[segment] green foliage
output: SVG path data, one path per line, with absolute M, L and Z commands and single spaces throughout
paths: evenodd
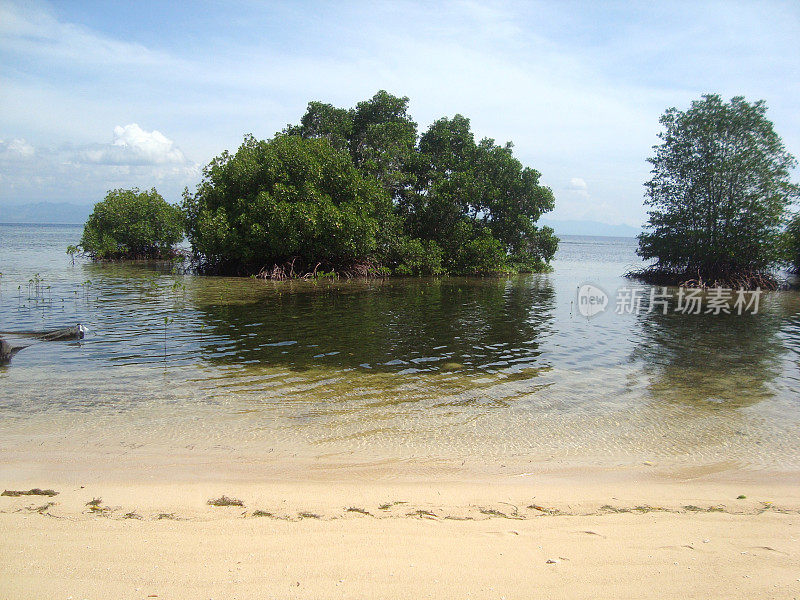
M 542 214 L 554 208 L 552 191 L 539 184 L 539 172 L 523 166 L 513 155 L 513 144 L 498 145 L 490 138 L 476 143 L 468 119 L 460 115 L 436 120 L 418 140 L 416 125 L 407 112 L 408 99 L 381 92 L 348 110 L 317 102 L 311 102 L 299 125 L 287 127 L 287 133 L 310 139 L 325 138 L 334 147 L 348 151 L 355 166 L 364 174 L 374 176 L 391 196 L 402 234 L 393 236 L 394 228 L 383 229 L 385 235 L 378 247 L 383 260 L 398 274 L 475 274 L 546 270 L 555 253 L 558 241 L 551 228 L 537 228 L 536 222 Z
M 787 253 L 787 262 L 794 273 L 800 274 L 800 213 L 796 213 L 790 221 L 786 231 Z
M 515 270 L 516 264 L 538 271 L 551 260 L 557 247 L 557 239 L 550 228 L 539 229 L 535 224 L 541 215 L 554 208 L 554 197 L 549 188 L 539 185 L 539 172 L 523 166 L 513 155 L 511 142 L 501 147 L 488 137 L 475 144 L 468 119 L 458 114 L 452 119 L 444 118 L 434 122 L 420 140 L 416 187 L 407 196 L 403 208 L 408 228 L 421 237 L 434 240 L 446 249 L 446 267 L 454 273 L 485 273 Z
M 358 103 L 355 108 L 342 109 L 320 102 L 310 102 L 299 126 L 289 126 L 284 133 L 311 139 L 326 138 L 334 148 L 349 152 L 355 166 L 363 173 L 377 178 L 396 200 L 410 181 L 405 166 L 413 155 L 417 136 L 417 126 L 407 113 L 409 99 L 405 97 L 396 97 L 384 91 L 379 91 L 371 99 Z
M 72 245 L 68 245 L 67 249 L 66 250 L 66 254 L 70 256 L 73 266 L 75 263 L 75 255 L 81 250 L 77 247 L 79 246 Z
M 670 107 L 659 120 L 665 129 L 659 136 L 663 143 L 654 148 L 652 178 L 646 185 L 647 204 L 650 208 L 646 231 L 639 236 L 639 255 L 657 261 L 651 272 L 690 274 L 699 279 L 725 281 L 765 272 L 783 258 L 782 236 L 789 206 L 798 195 L 798 186 L 791 183 L 789 173 L 796 163 L 766 117 L 766 107 L 763 101 L 749 103 L 739 96 L 726 103 L 717 95 L 705 95 L 685 112 Z
M 546 270 L 558 244 L 552 230 L 535 226 L 540 215 L 554 208 L 553 192 L 538 183 L 540 174 L 514 159 L 511 143 L 499 147 L 489 138 L 476 143 L 467 118 L 439 119 L 418 139 L 417 126 L 408 113 L 408 99 L 382 91 L 348 110 L 312 101 L 297 126 L 292 124 L 270 141 L 259 141 L 248 135 L 235 154 L 224 153 L 209 164 L 195 194 L 183 196 L 190 242 L 206 271 L 283 277 L 285 273 L 319 276 L 320 270 L 401 274 L 405 275 L 480 274 Z
M 302 138 L 295 135 L 279 135 L 269 141 L 260 141 L 248 135 L 235 154 L 223 153 L 206 167 L 203 180 L 194 195 L 184 192 L 184 209 L 187 216 L 189 238 L 195 252 L 201 256 L 206 271 L 241 274 L 255 273 L 298 258 L 309 272 L 317 262 L 325 267 L 346 268 L 357 261 L 369 259 L 376 251 L 386 229 L 393 223 L 391 200 L 379 183 L 355 168 L 349 155 L 333 147 L 327 138 Z
M 85 226 L 80 245 L 84 251 L 94 259 L 147 258 L 162 258 L 172 254 L 174 246 L 183 239 L 184 224 L 180 209 L 166 202 L 154 188 L 148 191 L 141 191 L 137 188 L 110 190 L 104 200 L 96 204 Z
M 392 245 L 389 260 L 394 273 L 398 275 L 432 276 L 441 275 L 444 271 L 442 264 L 443 251 L 434 241 L 402 236 Z

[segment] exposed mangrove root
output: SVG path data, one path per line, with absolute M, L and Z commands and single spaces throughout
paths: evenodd
M 780 289 L 787 286 L 787 282 L 770 272 L 748 271 L 725 269 L 716 269 L 704 272 L 698 269 L 677 269 L 655 265 L 642 269 L 632 270 L 625 273 L 625 277 L 638 280 L 644 283 L 655 285 L 705 289 L 719 288 L 753 290 L 758 289 L 768 291 Z
M 311 264 L 305 265 L 301 259 L 295 257 L 285 262 L 262 267 L 255 276 L 256 278 L 280 281 L 294 279 L 317 279 L 323 277 L 336 279 L 341 278 L 377 278 L 385 276 L 383 269 L 376 263 L 370 260 L 358 261 L 344 265 L 328 264 L 318 261 L 312 266 Z

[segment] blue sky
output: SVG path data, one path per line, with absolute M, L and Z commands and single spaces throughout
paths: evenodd
M 555 193 L 557 208 L 548 217 L 640 225 L 645 217 L 642 183 L 649 177 L 646 159 L 657 140 L 659 115 L 669 106 L 683 108 L 706 91 L 768 101 L 769 115 L 790 152 L 800 156 L 800 51 L 800 3 L 794 2 L 419 2 L 135 2 L 0 2 L 0 205 L 38 201 L 98 202 L 111 187 L 156 187 L 169 201 L 177 201 L 184 186 L 195 187 L 205 163 L 225 149 L 236 149 L 246 132 L 267 138 L 301 116 L 309 99 L 348 107 L 382 89 L 411 98 L 410 111 L 422 129 L 438 117 L 460 113 L 471 119 L 475 134 L 513 143 L 522 163 L 536 168 Z

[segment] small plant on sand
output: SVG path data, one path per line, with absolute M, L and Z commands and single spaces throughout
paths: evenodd
M 244 505 L 243 501 L 239 499 L 230 497 L 224 495 L 217 498 L 208 500 L 207 504 L 213 506 L 219 507 L 223 507 L 234 506 L 243 507 Z
M 101 515 L 107 515 L 111 509 L 102 505 L 102 498 L 94 498 L 86 503 L 90 513 Z

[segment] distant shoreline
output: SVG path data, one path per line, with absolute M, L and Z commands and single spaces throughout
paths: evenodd
M 84 223 L 76 223 L 72 222 L 68 223 L 48 222 L 0 222 L 0 227 L 20 226 L 35 227 L 70 227 L 79 228 L 83 227 Z M 622 235 L 600 234 L 571 234 L 557 233 L 557 235 L 566 238 L 594 238 L 623 239 L 630 240 L 637 239 L 632 235 L 628 236 Z

